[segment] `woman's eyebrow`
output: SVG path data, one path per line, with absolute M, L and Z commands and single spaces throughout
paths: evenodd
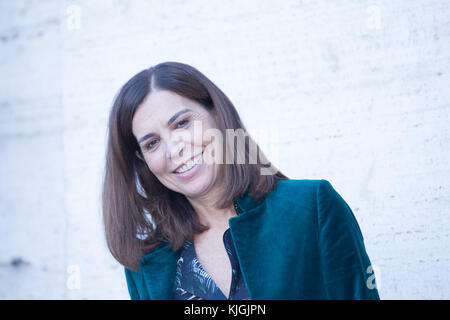
M 187 108 L 177 112 L 167 121 L 167 126 L 170 126 L 180 115 L 190 111 L 192 111 L 192 110 Z M 147 134 L 138 140 L 138 144 L 139 144 L 157 134 L 154 133 L 149 133 Z

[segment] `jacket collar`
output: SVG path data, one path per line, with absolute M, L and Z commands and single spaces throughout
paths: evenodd
M 234 200 L 235 202 L 242 211 L 242 213 L 238 215 L 240 215 L 243 214 L 252 209 L 256 206 L 256 204 L 253 198 L 250 196 L 249 191 L 250 188 L 247 188 L 243 195 L 239 196 L 239 195 L 234 198 Z
M 173 293 L 176 270 L 176 264 L 179 257 L 180 251 L 173 251 L 168 243 L 162 242 L 159 246 L 149 253 L 143 256 L 140 262 L 139 267 L 142 272 L 150 299 L 155 300 L 169 300 L 173 298 Z M 264 201 L 256 205 L 255 201 L 249 194 L 249 187 L 243 195 L 235 197 L 235 202 L 242 211 L 239 215 L 230 219 L 229 223 L 234 243 L 238 240 L 237 248 L 244 239 L 236 240 L 236 233 L 243 229 L 247 229 L 249 223 L 254 223 L 254 218 L 248 219 L 264 209 Z M 251 286 L 252 288 L 252 279 L 244 279 L 247 285 L 250 296 L 252 298 Z M 241 257 L 243 252 L 237 252 L 240 263 L 242 265 Z M 244 264 L 252 263 L 246 261 L 245 260 Z

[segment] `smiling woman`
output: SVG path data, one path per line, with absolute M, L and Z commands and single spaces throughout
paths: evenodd
M 361 232 L 350 208 L 327 180 L 291 180 L 275 168 L 266 158 L 245 128 L 234 106 L 224 93 L 199 71 L 188 65 L 175 62 L 165 62 L 140 72 L 131 78 L 120 90 L 114 101 L 109 118 L 105 174 L 103 184 L 103 217 L 107 244 L 111 253 L 124 267 L 129 292 L 132 299 L 317 299 L 326 298 L 367 299 L 378 298 L 377 290 L 365 284 L 374 276 L 367 273 L 370 262 L 365 250 Z
M 210 149 L 211 141 L 205 133 L 212 128 L 220 131 L 225 137 L 225 129 L 245 129 L 233 105 L 220 89 L 194 68 L 181 63 L 166 62 L 138 73 L 122 87 L 114 102 L 110 115 L 103 197 L 104 222 L 108 246 L 114 257 L 129 269 L 137 270 L 141 255 L 152 251 L 160 243 L 168 243 L 175 252 L 187 241 L 194 241 L 195 235 L 206 234 L 206 229 L 215 232 L 224 226 L 229 218 L 235 215 L 234 198 L 248 190 L 257 202 L 273 189 L 279 179 L 288 179 L 280 171 L 272 175 L 259 175 L 260 162 L 253 164 L 245 163 L 241 164 L 223 165 L 223 161 L 208 162 L 203 156 L 206 150 L 224 158 L 227 148 L 236 151 L 235 145 L 216 145 Z M 201 258 L 203 238 L 197 237 L 198 254 Z M 228 259 L 223 248 L 220 258 Z M 179 136 L 175 134 L 182 129 L 185 134 Z M 214 266 L 209 265 L 211 273 Z M 200 128 L 197 134 L 194 128 Z
M 202 194 L 208 194 L 207 188 L 218 188 L 219 180 L 217 176 L 218 165 L 202 163 L 202 154 L 211 141 L 204 140 L 204 131 L 217 128 L 217 122 L 209 111 L 199 103 L 171 91 L 158 89 L 148 95 L 135 112 L 132 123 L 133 133 L 140 144 L 140 151 L 136 151 L 136 155 L 147 164 L 149 169 L 159 182 L 171 190 L 184 195 L 189 198 L 197 198 Z M 198 133 L 194 134 L 194 124 L 202 130 Z M 155 132 L 147 133 L 154 128 Z M 174 131 L 180 131 L 184 134 L 180 134 Z

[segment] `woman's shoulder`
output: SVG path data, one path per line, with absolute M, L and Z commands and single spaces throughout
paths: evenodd
M 289 205 L 294 204 L 299 205 L 304 205 L 312 202 L 316 200 L 317 192 L 318 188 L 321 183 L 330 183 L 326 180 L 322 179 L 290 179 L 288 180 L 279 180 L 276 187 L 272 192 L 268 194 L 267 199 L 271 201 L 279 202 L 285 205 Z
M 309 192 L 313 191 L 314 193 L 319 183 L 320 183 L 327 180 L 321 179 L 287 179 L 283 180 L 278 180 L 277 185 L 275 191 L 280 192 Z
M 315 208 L 316 188 L 320 180 L 296 179 L 290 179 L 288 180 L 279 180 L 276 187 L 266 196 L 265 200 L 266 216 L 271 217 L 277 220 L 281 217 L 284 219 L 291 217 L 295 219 L 299 214 L 304 215 L 309 215 Z
M 325 190 L 332 188 L 330 182 L 324 179 L 290 179 L 288 180 L 282 180 L 278 181 L 277 186 L 274 190 L 267 195 L 266 200 L 267 208 L 270 208 L 270 215 L 275 215 L 279 217 L 296 219 L 300 217 L 306 218 L 310 218 L 314 220 L 317 218 L 318 208 L 320 198 L 319 194 Z
M 323 224 L 326 221 L 333 221 L 339 223 L 346 219 L 355 220 L 349 205 L 347 203 L 328 180 L 322 179 L 314 180 L 310 179 L 296 180 L 279 180 L 277 187 L 265 198 L 272 210 L 270 214 L 279 216 L 281 211 L 283 219 L 291 218 L 294 220 L 300 217 L 307 218 L 311 221 L 316 221 Z

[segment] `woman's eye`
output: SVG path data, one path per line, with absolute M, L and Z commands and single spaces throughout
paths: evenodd
M 156 138 L 145 145 L 145 150 L 148 150 L 153 149 L 155 145 L 156 145 L 158 140 Z M 180 121 L 176 124 L 176 128 L 182 127 L 186 126 L 189 122 L 189 120 L 187 119 L 185 119 Z
M 152 140 L 152 141 L 147 144 L 146 144 L 145 148 L 147 149 L 145 150 L 148 150 L 154 147 L 156 143 L 154 142 L 157 140 Z
M 185 120 L 181 120 L 181 121 L 177 123 L 177 129 L 180 125 L 182 126 L 190 121 L 186 119 Z

